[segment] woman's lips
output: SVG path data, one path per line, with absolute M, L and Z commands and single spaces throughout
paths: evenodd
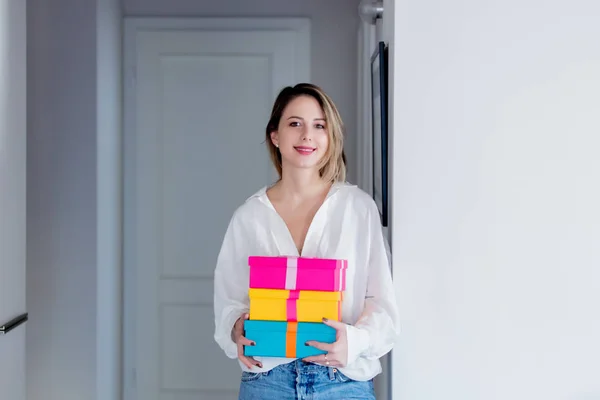
M 300 154 L 307 155 L 311 154 L 317 149 L 315 148 L 304 146 L 296 146 L 298 147 L 294 147 L 296 151 L 300 153 Z

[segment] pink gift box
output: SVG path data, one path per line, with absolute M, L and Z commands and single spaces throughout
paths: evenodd
M 251 256 L 248 260 L 250 268 L 250 288 L 321 291 L 345 291 L 347 260 L 283 256 L 274 257 L 258 256 Z

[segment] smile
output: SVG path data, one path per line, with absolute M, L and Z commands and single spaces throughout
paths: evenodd
M 311 154 L 317 149 L 315 148 L 303 146 L 297 146 L 299 147 L 294 147 L 296 151 L 298 151 L 300 154 L 307 155 Z

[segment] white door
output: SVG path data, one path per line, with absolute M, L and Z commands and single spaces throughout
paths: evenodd
M 25 232 L 26 218 L 26 32 L 26 1 L 0 0 L 0 399 L 25 400 L 25 336 L 24 315 L 26 311 L 25 297 L 26 237 Z
M 213 292 L 213 271 L 223 235 L 235 208 L 262 186 L 272 183 L 276 177 L 263 142 L 272 104 L 278 91 L 285 86 L 309 80 L 310 28 L 308 21 L 301 19 L 215 19 L 185 20 L 134 19 L 126 21 L 125 205 L 126 341 L 125 389 L 127 400 L 232 400 L 237 398 L 240 370 L 236 361 L 227 359 L 214 341 Z

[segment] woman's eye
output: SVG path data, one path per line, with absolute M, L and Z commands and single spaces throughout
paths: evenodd
M 295 127 L 299 126 L 301 124 L 298 122 L 292 122 L 291 121 L 290 126 Z
M 316 127 L 318 129 L 325 129 L 325 126 L 321 124 L 317 124 Z

